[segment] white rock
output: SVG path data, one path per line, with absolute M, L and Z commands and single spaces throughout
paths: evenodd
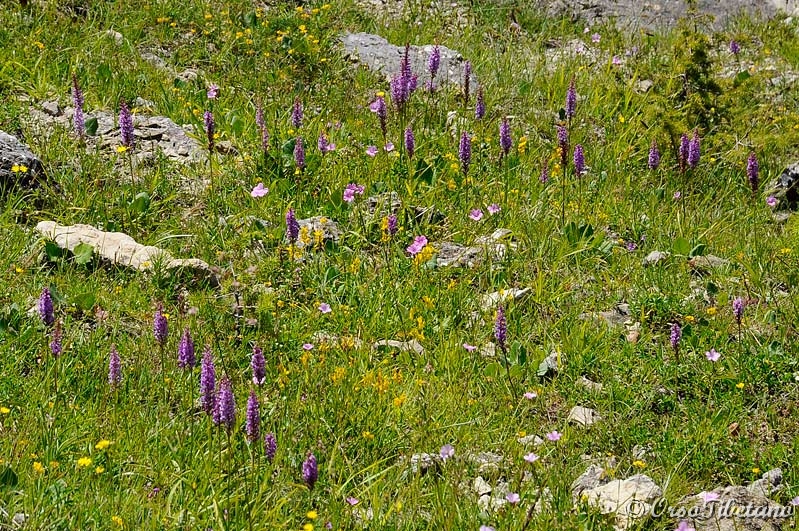
M 585 490 L 581 494 L 580 499 L 593 506 L 598 508 L 602 514 L 615 514 L 615 529 L 624 530 L 628 528 L 641 518 L 651 512 L 651 503 L 661 497 L 663 493 L 661 488 L 649 477 L 642 474 L 638 474 L 624 480 L 614 480 L 594 488 Z
M 603 390 L 603 384 L 596 382 L 594 382 L 582 375 L 576 382 L 577 384 L 582 386 L 592 391 L 598 392 Z
M 525 288 L 521 289 L 515 288 L 504 290 L 502 290 L 484 295 L 481 300 L 480 306 L 483 311 L 487 311 L 497 307 L 498 304 L 511 300 L 521 300 L 527 296 L 531 292 L 531 288 Z
M 569 413 L 566 421 L 572 422 L 585 427 L 589 426 L 601 420 L 601 416 L 596 411 L 592 409 L 580 406 L 574 406 Z
M 61 248 L 72 252 L 80 243 L 91 246 L 96 256 L 115 265 L 132 268 L 141 271 L 150 271 L 159 266 L 169 271 L 183 270 L 192 272 L 196 278 L 207 281 L 214 286 L 218 286 L 219 281 L 206 262 L 198 259 L 176 259 L 167 251 L 157 247 L 139 244 L 131 237 L 123 233 L 102 231 L 92 226 L 80 224 L 68 226 L 58 224 L 52 221 L 40 221 L 35 228 L 43 237 L 54 241 Z
M 402 352 L 413 352 L 417 354 L 422 354 L 424 351 L 424 347 L 416 340 L 405 341 L 391 340 L 379 340 L 373 344 L 373 349 L 385 348 L 396 349 Z

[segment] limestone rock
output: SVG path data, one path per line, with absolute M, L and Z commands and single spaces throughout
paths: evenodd
M 346 33 L 340 37 L 346 54 L 373 71 L 383 74 L 389 80 L 396 74 L 400 73 L 400 67 L 405 49 L 404 46 L 396 46 L 391 44 L 385 39 L 377 35 L 366 33 Z M 463 81 L 464 60 L 461 54 L 444 46 L 439 46 L 439 50 L 441 59 L 439 71 L 434 84 L 448 83 L 459 84 Z M 418 86 L 421 90 L 428 79 L 427 69 L 427 61 L 434 48 L 433 44 L 424 46 L 411 46 L 409 53 L 412 72 L 418 76 Z M 474 90 L 477 86 L 477 80 L 473 73 L 469 83 Z
M 575 406 L 570 410 L 567 421 L 586 427 L 590 426 L 595 423 L 600 421 L 602 418 L 595 410 L 581 406 Z
M 635 475 L 623 480 L 619 479 L 608 482 L 604 476 L 604 469 L 592 464 L 572 485 L 572 492 L 575 503 L 584 502 L 599 509 L 602 514 L 615 514 L 615 529 L 623 530 L 629 528 L 641 517 L 649 514 L 653 503 L 663 495 L 662 489 L 648 476 L 641 474 Z
M 16 185 L 20 185 L 27 186 L 34 182 L 37 177 L 42 173 L 42 164 L 39 158 L 35 156 L 28 146 L 24 144 L 16 137 L 0 130 L 0 182 L 3 186 Z M 24 167 L 26 170 L 22 172 L 20 167 Z M 16 166 L 17 171 L 13 171 Z
M 313 247 L 317 232 L 322 232 L 322 243 L 338 243 L 342 235 L 337 223 L 323 216 L 314 216 L 314 217 L 298 220 L 298 224 L 300 228 L 301 234 L 305 228 L 311 241 Z M 305 244 L 300 237 L 295 244 L 297 248 L 303 248 Z
M 165 157 L 176 162 L 189 163 L 205 160 L 207 156 L 204 146 L 190 135 L 194 134 L 194 128 L 190 126 L 181 127 L 166 116 L 149 116 L 133 113 L 135 146 L 132 152 L 138 162 L 153 159 L 159 150 Z M 92 150 L 96 146 L 103 150 L 113 152 L 121 143 L 121 135 L 115 114 L 108 111 L 100 110 L 86 113 L 85 120 L 97 119 L 97 130 L 94 137 L 88 136 L 86 139 L 87 149 Z M 46 129 L 55 124 L 71 130 L 74 108 L 66 107 L 55 112 L 51 102 L 44 102 L 41 109 L 33 107 L 30 111 L 30 115 L 34 122 Z M 144 99 L 139 103 L 152 104 Z
M 579 318 L 584 320 L 591 319 L 598 319 L 603 321 L 610 327 L 615 327 L 624 325 L 627 323 L 631 322 L 629 305 L 625 303 L 619 304 L 611 310 L 594 313 L 583 313 L 579 315 Z
M 590 390 L 597 392 L 602 391 L 603 387 L 603 384 L 595 382 L 589 379 L 582 375 L 576 382 L 577 384 Z
M 515 288 L 503 290 L 483 295 L 480 305 L 483 311 L 488 311 L 497 307 L 499 303 L 504 303 L 510 300 L 519 301 L 523 299 L 531 292 L 531 288 L 525 288 L 521 289 Z
M 763 474 L 762 478 L 747 486 L 729 486 L 712 490 L 717 499 L 711 502 L 705 502 L 708 492 L 685 497 L 678 505 L 689 510 L 693 507 L 704 507 L 709 503 L 715 504 L 717 510 L 713 511 L 711 518 L 686 519 L 698 531 L 779 531 L 788 525 L 790 515 L 793 508 L 780 505 L 767 497 L 781 488 L 782 474 L 781 469 L 774 469 Z M 742 511 L 751 511 L 751 513 L 737 516 L 732 513 L 736 506 Z M 710 514 L 707 510 L 701 510 L 700 514 L 705 515 Z
M 91 246 L 95 255 L 105 262 L 122 267 L 127 267 L 142 271 L 150 271 L 159 266 L 173 274 L 187 273 L 196 280 L 207 282 L 214 287 L 219 285 L 218 279 L 206 262 L 198 259 L 176 259 L 169 252 L 157 247 L 141 245 L 128 235 L 118 232 L 105 232 L 88 225 L 79 224 L 70 226 L 60 225 L 52 221 L 43 221 L 36 225 L 36 230 L 45 238 L 52 240 L 61 248 L 72 252 L 80 243 Z
M 643 260 L 643 266 L 650 266 L 655 265 L 665 260 L 670 256 L 670 252 L 664 252 L 655 250 L 649 253 Z
M 441 267 L 473 267 L 481 263 L 486 258 L 493 261 L 501 260 L 505 257 L 508 247 L 515 249 L 516 245 L 510 238 L 511 232 L 507 229 L 497 229 L 490 235 L 486 235 L 476 238 L 474 246 L 467 246 L 451 242 L 436 243 L 433 247 L 437 249 L 436 264 Z
M 701 273 L 709 272 L 709 271 L 722 268 L 729 265 L 729 261 L 723 258 L 718 257 L 714 255 L 705 255 L 701 256 L 695 256 L 688 261 L 689 266 L 696 272 Z
M 424 351 L 424 347 L 416 340 L 405 341 L 391 340 L 379 340 L 373 344 L 373 349 L 377 350 L 384 349 L 393 349 L 402 352 L 409 352 L 417 354 L 422 354 Z
M 787 167 L 777 179 L 772 184 L 769 188 L 768 194 L 774 196 L 777 200 L 776 210 L 796 210 L 799 205 L 799 162 L 795 162 Z

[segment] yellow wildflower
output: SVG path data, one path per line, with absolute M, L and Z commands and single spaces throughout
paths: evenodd
M 314 510 L 310 510 L 312 511 L 308 511 L 308 512 L 306 515 L 307 518 L 313 520 L 317 518 L 318 517 L 318 513 Z
M 97 466 L 95 469 L 95 473 L 99 475 L 100 474 L 104 473 L 105 469 L 103 466 Z
M 116 152 L 119 153 L 123 153 L 127 151 L 129 149 L 125 146 L 123 146 L 121 145 L 116 147 Z
M 90 466 L 92 462 L 91 458 L 87 456 L 83 456 L 85 457 L 82 457 L 77 460 L 77 464 L 78 468 L 84 468 Z
M 0 414 L 1 414 L 5 415 L 10 413 L 10 408 L 3 406 L 1 407 L 0 408 Z
M 640 469 L 644 469 L 647 466 L 645 462 L 641 460 L 635 460 L 632 464 L 634 465 L 633 466 Z
M 736 388 L 740 390 L 743 389 L 744 389 L 745 385 L 744 382 L 739 382 L 736 384 Z
M 108 448 L 112 443 L 113 445 L 112 441 L 106 439 L 102 439 L 104 440 L 100 440 L 95 446 L 95 449 L 100 450 L 104 450 Z
M 42 474 L 45 472 L 45 468 L 40 461 L 35 461 L 32 466 L 35 473 Z
M 115 515 L 111 517 L 112 522 L 121 527 L 123 526 L 123 522 L 122 518 L 116 515 Z

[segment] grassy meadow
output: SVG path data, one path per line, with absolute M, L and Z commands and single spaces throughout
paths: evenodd
M 672 501 L 721 486 L 745 484 L 780 466 L 786 487 L 773 498 L 785 506 L 799 497 L 799 306 L 799 227 L 794 217 L 775 223 L 769 184 L 799 155 L 799 34 L 795 23 L 736 18 L 719 27 L 693 15 L 672 29 L 624 32 L 612 25 L 545 16 L 533 7 L 476 0 L 459 8 L 461 20 L 414 1 L 397 17 L 353 2 L 301 4 L 185 0 L 32 2 L 24 8 L 9 0 L 0 5 L 0 129 L 23 140 L 44 163 L 37 187 L 3 184 L 0 213 L 0 529 L 23 512 L 25 529 L 429 529 L 476 530 L 612 529 L 612 518 L 573 504 L 570 483 L 592 463 L 615 457 L 611 477 L 648 474 Z M 158 154 L 138 164 L 142 144 L 102 146 L 68 125 L 38 125 L 30 111 L 48 100 L 70 108 L 78 85 L 87 117 L 103 109 L 118 118 L 123 101 L 136 116 L 159 115 L 192 126 L 203 156 L 185 165 Z M 343 31 L 377 33 L 398 46 L 437 44 L 457 50 L 469 61 L 480 87 L 438 83 L 425 69 L 402 103 L 386 79 L 345 57 L 338 39 Z M 220 281 L 218 287 L 173 275 L 156 264 L 146 272 L 105 264 L 93 254 L 60 252 L 33 229 L 43 219 L 124 232 L 139 242 L 209 263 Z M 484 510 L 471 486 L 478 475 L 519 495 L 496 510 Z M 446 242 L 483 248 L 474 267 L 442 266 L 439 253 Z M 291 218 L 321 216 L 338 224 L 337 242 L 312 229 L 292 230 Z M 592 407 L 603 419 L 587 428 L 566 421 L 572 406 Z M 530 288 L 520 300 L 482 305 L 485 294 Z M 627 322 L 612 327 L 594 315 L 628 304 Z M 478 239 L 499 229 L 506 252 L 496 255 Z M 637 524 L 641 529 L 673 530 L 679 522 L 662 517 Z M 384 339 L 418 343 L 424 349 L 372 348 Z M 499 465 L 478 471 L 481 451 L 503 457 Z M 411 457 L 424 452 L 435 464 L 424 474 Z M 643 265 L 652 250 L 671 253 L 655 265 Z M 387 109 L 384 130 L 375 103 L 382 96 Z M 700 266 L 709 254 L 727 261 L 716 267 Z M 540 366 L 554 352 L 558 371 Z M 45 290 L 52 300 L 52 317 L 40 298 Z M 518 442 L 536 434 L 544 441 L 534 446 Z M 549 492 L 543 511 L 527 510 Z M 192 360 L 183 338 L 186 329 L 194 344 Z M 486 112 L 475 112 L 480 90 Z

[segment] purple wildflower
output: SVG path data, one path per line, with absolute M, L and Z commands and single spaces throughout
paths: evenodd
M 499 142 L 504 156 L 508 155 L 512 146 L 512 141 L 510 131 L 510 126 L 507 117 L 504 117 L 499 127 Z
M 692 137 L 689 143 L 687 162 L 691 169 L 694 169 L 698 166 L 700 158 L 700 139 L 697 130 L 694 130 Z
M 677 353 L 679 349 L 679 345 L 682 335 L 681 328 L 678 323 L 673 323 L 671 327 L 670 336 L 670 343 L 673 350 Z
M 257 104 L 255 120 L 258 127 L 261 133 L 261 146 L 263 151 L 266 152 L 268 148 L 269 134 L 267 130 L 265 121 L 263 108 L 260 102 Z
M 72 94 L 74 111 L 73 118 L 74 130 L 77 135 L 82 138 L 85 136 L 84 100 L 84 96 L 77 79 L 76 75 L 73 72 L 72 81 Z
M 466 61 L 464 65 L 463 95 L 465 104 L 468 104 L 470 95 L 470 83 L 472 72 L 472 66 L 470 61 Z
M 221 382 L 219 392 L 217 396 L 216 407 L 214 418 L 215 423 L 224 427 L 229 433 L 235 425 L 236 405 L 231 382 L 228 377 L 224 377 Z
M 215 144 L 215 122 L 213 114 L 209 109 L 204 112 L 204 124 L 207 140 L 207 145 L 209 152 L 213 152 Z
M 708 360 L 712 362 L 717 362 L 720 358 L 721 354 L 718 352 L 713 348 L 711 348 L 711 350 L 706 352 L 705 355 Z
M 51 339 L 49 346 L 52 354 L 54 358 L 58 358 L 62 352 L 62 328 L 60 320 L 56 323 L 52 332 Z
M 255 385 L 262 385 L 265 381 L 265 359 L 261 348 L 254 344 L 252 351 L 251 360 L 252 380 Z
M 502 305 L 498 305 L 494 328 L 494 334 L 497 345 L 504 354 L 506 352 L 507 344 L 506 345 L 507 337 L 507 324 L 504 309 Z
M 482 210 L 480 209 L 472 209 L 469 214 L 468 217 L 473 220 L 476 221 L 480 221 L 483 217 L 484 215 Z
M 112 345 L 110 351 L 109 360 L 108 383 L 113 388 L 120 384 L 122 378 L 121 373 L 121 361 L 115 345 Z
M 299 236 L 300 228 L 293 209 L 290 208 L 287 212 L 285 218 L 286 220 L 287 234 L 289 241 L 293 243 L 296 242 Z
M 464 176 L 468 175 L 468 172 L 471 161 L 471 138 L 465 130 L 461 136 L 459 146 L 459 157 L 461 164 L 461 168 Z
M 414 134 L 410 125 L 406 127 L 404 134 L 404 140 L 405 148 L 409 158 L 413 158 L 414 153 L 415 149 L 415 139 Z
M 385 138 L 387 131 L 387 110 L 385 100 L 382 96 L 378 96 L 369 106 L 370 110 L 376 114 L 379 120 L 380 125 L 383 136 Z
M 166 318 L 163 313 L 163 304 L 158 303 L 153 320 L 153 327 L 154 337 L 161 347 L 163 347 L 166 341 L 168 333 L 168 323 Z
M 750 186 L 754 195 L 757 193 L 759 185 L 759 166 L 757 158 L 755 152 L 750 152 L 747 162 L 747 175 Z
M 302 171 L 306 165 L 305 156 L 305 152 L 302 137 L 297 137 L 295 141 L 294 151 L 294 155 L 295 163 L 298 169 Z
M 218 85 L 211 83 L 207 89 L 207 98 L 210 100 L 214 100 L 218 97 L 220 89 Z
M 432 51 L 429 56 L 427 65 L 431 80 L 431 84 L 432 86 L 432 81 L 436 76 L 440 66 L 440 50 L 438 45 L 435 45 Z
M 729 44 L 729 49 L 731 53 L 737 56 L 740 52 L 740 46 L 738 42 L 734 40 L 731 40 Z
M 732 301 L 733 314 L 739 327 L 741 323 L 744 311 L 744 302 L 741 297 L 737 297 Z
M 577 144 L 574 148 L 573 156 L 573 160 L 577 176 L 581 176 L 585 171 L 585 163 L 583 146 L 581 144 Z
M 259 438 L 260 432 L 260 419 L 259 402 L 254 390 L 251 390 L 247 404 L 245 430 L 247 437 L 250 441 L 255 441 Z
M 659 167 L 660 163 L 660 154 L 656 140 L 653 139 L 650 147 L 648 159 L 648 166 L 650 170 L 655 170 Z
M 452 444 L 446 444 L 441 447 L 439 454 L 442 460 L 445 461 L 455 456 L 455 450 Z
M 318 139 L 318 149 L 323 155 L 327 153 L 335 150 L 335 144 L 331 144 L 328 139 L 324 132 L 321 132 Z
M 215 404 L 216 371 L 210 346 L 206 346 L 203 355 L 201 367 L 200 384 L 200 393 L 201 405 L 204 411 L 209 414 L 213 412 Z
M 189 327 L 186 327 L 180 341 L 178 351 L 178 368 L 192 368 L 196 365 L 196 361 L 194 343 L 190 335 Z
M 690 142 L 687 134 L 682 134 L 680 138 L 679 150 L 678 157 L 678 164 L 681 172 L 684 172 L 687 168 L 688 161 L 689 147 Z
M 53 304 L 50 291 L 48 287 L 44 287 L 41 292 L 37 305 L 39 315 L 43 323 L 48 327 L 53 325 L 55 321 Z
M 568 165 L 568 157 L 569 145 L 568 130 L 565 126 L 559 125 L 557 127 L 557 136 L 558 146 L 560 150 L 561 154 L 561 159 L 562 167 L 564 172 Z
M 396 215 L 392 214 L 388 216 L 387 227 L 387 231 L 390 236 L 396 235 L 398 229 L 397 226 L 397 219 Z
M 291 118 L 291 122 L 294 128 L 298 129 L 302 126 L 303 116 L 303 106 L 299 98 L 295 98 L 293 106 Z
M 353 202 L 356 194 L 359 195 L 363 195 L 365 189 L 363 185 L 359 185 L 355 183 L 349 183 L 345 188 L 343 195 L 343 200 L 348 203 Z
M 367 147 L 366 151 L 365 151 L 368 156 L 373 157 L 378 153 L 378 149 L 375 145 L 371 145 Z
M 124 99 L 120 104 L 119 116 L 118 120 L 121 137 L 121 142 L 124 147 L 131 149 L 134 147 L 134 129 L 132 117 L 129 109 Z
M 773 208 L 777 206 L 778 202 L 778 201 L 775 196 L 770 196 L 766 199 L 766 203 L 769 207 Z
M 484 99 L 483 88 L 479 86 L 477 94 L 475 110 L 475 118 L 480 121 L 485 116 L 486 110 Z
M 576 103 L 577 99 L 576 95 L 575 82 L 573 76 L 570 81 L 566 96 L 565 110 L 566 116 L 568 120 L 572 120 L 576 113 Z
M 265 454 L 270 463 L 274 460 L 276 454 L 277 446 L 276 437 L 272 432 L 265 434 L 264 438 Z
M 318 468 L 317 461 L 313 453 L 309 452 L 307 459 L 304 462 L 302 466 L 302 476 L 305 483 L 309 489 L 313 489 L 314 486 L 318 478 Z
M 541 171 L 539 179 L 541 183 L 545 183 L 549 181 L 549 174 L 548 161 L 544 160 Z
M 417 255 L 428 244 L 428 240 L 425 236 L 421 235 L 422 236 L 416 236 L 412 244 L 406 248 L 406 251 L 413 256 Z

